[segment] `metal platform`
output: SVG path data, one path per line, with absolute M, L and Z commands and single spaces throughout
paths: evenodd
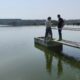
M 57 46 L 61 43 L 55 42 L 54 40 L 46 39 L 45 41 L 44 37 L 36 37 L 38 38 L 34 38 L 34 42 L 43 46 L 48 47 L 52 47 Z
M 55 39 L 52 40 L 48 39 L 45 40 L 44 37 L 36 37 L 38 38 L 34 38 L 35 43 L 37 43 L 46 47 L 50 47 L 59 46 L 61 44 L 73 47 L 78 48 L 80 48 L 80 42 L 76 42 L 67 40 L 63 40 L 59 41 Z

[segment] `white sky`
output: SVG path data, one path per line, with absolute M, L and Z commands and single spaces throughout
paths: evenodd
M 65 19 L 80 19 L 80 0 L 0 0 L 0 16 L 1 20 L 3 18 L 14 18 L 29 19 L 45 19 L 49 16 L 53 17 L 51 18 L 53 19 L 57 19 L 56 15 L 58 14 L 62 14 L 60 15 Z

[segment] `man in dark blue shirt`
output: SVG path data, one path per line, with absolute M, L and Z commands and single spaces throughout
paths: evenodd
M 60 14 L 57 15 L 58 19 L 58 30 L 59 36 L 59 40 L 62 40 L 62 29 L 64 25 L 64 21 L 61 17 Z

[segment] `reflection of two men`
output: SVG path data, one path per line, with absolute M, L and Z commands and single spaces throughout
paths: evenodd
M 49 73 L 50 74 L 51 74 L 52 68 L 53 55 L 54 56 L 58 58 L 57 68 L 58 66 L 57 70 L 58 68 L 58 77 L 62 72 L 62 66 L 61 57 L 61 53 L 63 49 L 63 45 L 61 43 L 59 46 L 51 48 L 46 48 L 37 44 L 34 46 L 41 50 L 45 53 L 46 67 L 46 68 Z
M 54 56 L 58 57 L 57 69 L 58 71 L 58 76 L 60 76 L 63 70 L 62 68 L 61 55 L 60 55 L 62 51 L 62 45 L 59 46 L 55 48 L 57 49 L 53 48 L 54 49 L 56 49 L 52 51 L 48 50 L 45 51 L 46 64 L 46 68 L 49 73 L 51 74 L 52 68 L 53 55 Z M 53 64 L 54 64 L 54 63 L 53 62 Z

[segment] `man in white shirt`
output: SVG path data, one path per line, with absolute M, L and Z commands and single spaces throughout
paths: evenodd
M 49 34 L 51 37 L 52 40 L 52 32 L 51 28 L 52 24 L 51 21 L 51 17 L 48 17 L 46 23 L 45 22 L 46 27 L 45 38 L 45 40 L 48 36 Z

